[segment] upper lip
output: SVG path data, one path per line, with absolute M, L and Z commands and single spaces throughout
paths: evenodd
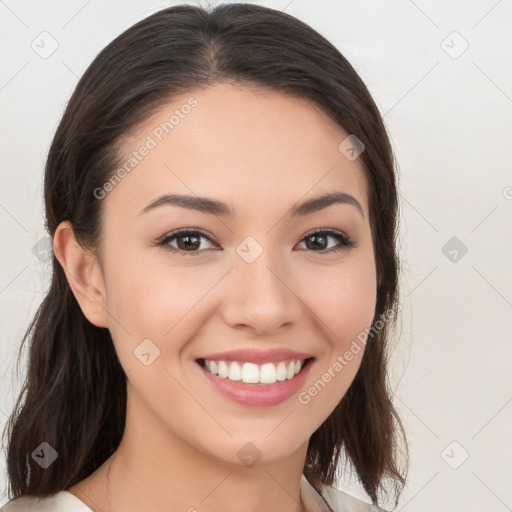
M 282 361 L 297 360 L 303 360 L 313 357 L 311 354 L 289 350 L 284 348 L 278 348 L 267 350 L 259 350 L 247 348 L 233 351 L 216 353 L 207 355 L 199 359 L 213 360 L 218 361 L 237 361 L 250 362 L 256 364 L 273 363 Z

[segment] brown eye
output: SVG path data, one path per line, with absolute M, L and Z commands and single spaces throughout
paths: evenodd
M 158 243 L 159 246 L 163 246 L 168 249 L 173 251 L 187 253 L 187 255 L 197 255 L 208 249 L 203 248 L 199 250 L 202 243 L 202 239 L 204 239 L 211 243 L 212 242 L 209 236 L 200 231 L 185 230 L 181 230 L 170 234 L 169 234 Z M 177 246 L 169 245 L 176 240 Z
M 355 246 L 355 243 L 347 236 L 340 232 L 332 230 L 322 230 L 307 234 L 300 242 L 305 242 L 306 248 L 311 250 L 314 252 L 326 252 L 337 251 L 343 249 L 347 249 Z M 335 239 L 339 244 L 329 247 L 329 239 Z
M 166 235 L 157 245 L 162 246 L 166 249 L 186 255 L 197 255 L 210 250 L 209 248 L 201 248 L 202 240 L 206 240 L 213 244 L 212 239 L 205 233 L 201 231 L 183 229 Z M 356 245 L 351 239 L 339 231 L 333 230 L 318 230 L 308 234 L 302 238 L 301 242 L 306 243 L 306 249 L 315 252 L 326 253 L 335 252 L 344 249 L 348 249 Z M 329 246 L 329 240 L 335 240 L 339 243 Z M 170 244 L 176 240 L 176 246 Z

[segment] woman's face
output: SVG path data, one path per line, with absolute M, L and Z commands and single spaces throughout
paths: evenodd
M 308 102 L 272 92 L 218 84 L 177 97 L 152 117 L 122 144 L 124 171 L 119 172 L 120 182 L 103 188 L 109 191 L 103 199 L 104 230 L 102 248 L 105 306 L 104 326 L 109 327 L 119 359 L 128 377 L 128 408 L 151 440 L 154 435 L 189 445 L 209 456 L 230 463 L 245 464 L 248 456 L 263 463 L 280 460 L 306 448 L 310 436 L 326 419 L 348 389 L 360 365 L 364 346 L 359 340 L 357 351 L 353 342 L 371 326 L 376 304 L 376 273 L 368 211 L 367 186 L 359 159 L 350 159 L 338 148 L 348 135 Z M 235 380 L 240 369 L 246 378 L 282 378 L 283 365 L 290 372 L 290 360 L 314 357 L 296 377 L 271 384 L 242 383 L 208 373 L 197 361 L 213 355 L 219 372 L 230 371 Z M 347 201 L 300 208 L 302 204 L 325 194 L 341 193 L 353 197 Z M 187 197 L 174 204 L 162 200 L 159 206 L 148 207 L 158 199 L 169 194 Z M 198 197 L 226 205 L 211 212 L 210 203 L 198 201 Z M 219 356 L 215 354 L 248 349 L 247 353 Z M 177 230 L 186 231 L 179 236 L 163 240 Z M 275 360 L 277 376 L 267 363 Z M 277 348 L 301 354 L 276 353 Z M 351 240 L 355 246 L 345 245 L 343 236 Z

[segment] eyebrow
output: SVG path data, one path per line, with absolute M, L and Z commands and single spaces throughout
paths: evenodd
M 190 209 L 209 214 L 231 217 L 235 215 L 235 211 L 227 204 L 221 201 L 210 198 L 175 194 L 166 194 L 158 197 L 142 210 L 139 215 L 154 209 L 165 205 L 178 206 L 183 208 Z M 307 200 L 292 207 L 289 212 L 292 217 L 301 217 L 324 209 L 335 204 L 348 204 L 354 206 L 364 219 L 364 213 L 361 205 L 356 198 L 349 194 L 339 191 L 327 193 L 312 199 Z

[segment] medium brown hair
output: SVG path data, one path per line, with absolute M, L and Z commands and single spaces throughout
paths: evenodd
M 120 164 L 119 141 L 178 94 L 219 82 L 253 85 L 311 101 L 349 134 L 354 134 L 366 147 L 359 157 L 369 186 L 368 199 L 378 281 L 374 321 L 385 318 L 382 328 L 370 330 L 360 368 L 346 394 L 325 422 L 311 435 L 303 474 L 319 492 L 322 484 L 333 485 L 342 458 L 354 467 L 360 482 L 375 505 L 390 479 L 396 506 L 405 481 L 408 458 L 404 429 L 392 403 L 387 375 L 390 329 L 397 317 L 399 263 L 396 248 L 398 197 L 393 154 L 383 120 L 364 83 L 344 56 L 320 34 L 294 17 L 276 10 L 249 4 L 223 4 L 211 10 L 185 4 L 160 10 L 126 30 L 100 52 L 80 79 L 59 124 L 47 158 L 44 180 L 46 226 L 52 240 L 58 224 L 70 220 L 79 244 L 100 253 L 102 203 L 93 192 L 108 181 Z M 68 488 L 90 475 L 116 451 L 124 432 L 126 411 L 126 377 L 118 358 L 108 329 L 96 327 L 86 319 L 70 288 L 61 265 L 53 255 L 50 288 L 23 337 L 19 358 L 26 339 L 30 340 L 27 375 L 4 434 L 8 432 L 7 466 L 11 497 L 26 495 L 45 496 Z M 57 461 L 44 470 L 29 455 L 45 440 L 60 454 Z M 400 433 L 404 442 L 401 451 Z

